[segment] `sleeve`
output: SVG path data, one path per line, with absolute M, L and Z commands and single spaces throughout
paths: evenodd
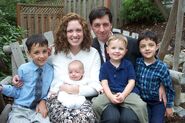
M 16 88 L 15 86 L 9 85 L 2 85 L 3 87 L 2 93 L 7 96 L 13 97 L 14 98 L 18 98 L 19 97 L 21 88 Z M 18 68 L 18 75 L 20 78 L 21 79 L 22 79 L 23 73 L 21 66 Z
M 130 62 L 128 62 L 128 71 L 129 79 L 128 77 L 129 80 L 132 79 L 136 80 L 136 76 L 133 64 Z
M 105 62 L 100 69 L 99 80 L 101 81 L 106 79 L 107 81 L 108 79 L 108 75 L 106 71 L 107 71 L 106 68 L 107 67 Z
M 167 107 L 169 107 L 169 108 L 173 106 L 175 92 L 172 85 L 172 79 L 169 72 L 168 68 L 167 68 L 165 64 L 164 67 L 161 69 L 163 69 L 163 73 L 161 77 L 162 78 L 164 78 L 160 81 L 162 81 L 165 87 L 167 98 Z
M 7 96 L 15 98 L 18 98 L 20 91 L 21 90 L 11 85 L 2 85 L 3 87 L 2 93 Z
M 88 69 L 89 73 L 89 77 L 88 79 L 90 80 L 87 85 L 84 85 L 80 86 L 79 91 L 79 95 L 86 96 L 86 97 L 90 96 L 94 96 L 98 94 L 98 92 L 91 86 L 98 84 L 100 84 L 98 76 L 99 76 L 100 64 L 101 64 L 100 61 L 100 57 L 97 51 L 96 51 L 92 60 L 93 61 L 88 61 L 91 62 L 90 66 L 91 64 L 89 71 Z

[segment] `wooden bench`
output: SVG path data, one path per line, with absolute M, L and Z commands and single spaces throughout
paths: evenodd
M 138 33 L 132 32 L 132 33 L 126 30 L 116 29 L 118 28 L 114 28 L 113 27 L 112 32 L 120 33 L 124 35 L 125 36 L 131 37 L 137 39 L 138 39 L 139 35 Z
M 12 71 L 12 75 L 13 75 L 17 74 L 17 70 L 20 65 L 30 60 L 28 56 L 28 54 L 24 55 L 24 53 L 27 53 L 27 49 L 25 45 L 25 43 L 26 39 L 23 39 L 23 44 L 19 45 L 19 43 L 17 42 L 11 43 L 10 45 L 6 46 L 3 47 L 4 52 L 12 54 L 11 55 Z M 176 93 L 175 100 L 175 106 L 174 108 L 175 112 L 179 113 L 180 117 L 181 116 L 181 112 L 185 111 L 185 109 L 179 106 L 180 104 L 185 102 L 185 93 L 182 93 L 180 88 L 182 84 L 185 84 L 185 75 L 184 73 L 171 70 L 170 69 L 170 74 L 173 80 L 174 84 L 174 88 Z M 43 33 L 48 40 L 49 41 L 49 45 L 52 45 L 54 41 L 53 33 L 51 31 Z M 11 83 L 12 76 L 9 76 L 0 82 L 2 84 L 6 84 Z M 121 33 L 127 36 L 130 36 L 130 32 L 126 31 L 122 31 L 118 29 L 114 29 L 112 30 Z M 0 100 L 2 103 L 0 106 L 1 107 L 0 111 L 4 109 L 5 105 L 4 101 L 1 94 L 0 95 Z M 137 37 L 136 35 L 135 38 L 138 38 L 138 34 L 136 33 Z M 1 120 L 1 115 L 0 118 Z

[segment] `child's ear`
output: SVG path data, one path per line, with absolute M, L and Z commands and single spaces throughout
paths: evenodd
M 125 51 L 125 55 L 127 53 L 128 49 L 126 47 Z
M 31 58 L 30 53 L 31 52 L 27 51 L 28 56 Z
M 156 46 L 156 48 L 158 51 L 160 47 L 160 43 L 159 42 Z

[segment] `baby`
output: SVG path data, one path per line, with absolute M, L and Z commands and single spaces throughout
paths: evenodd
M 70 63 L 69 63 L 68 67 L 69 79 L 65 80 L 63 83 L 64 84 L 77 85 L 81 86 L 82 85 L 87 85 L 88 83 L 92 83 L 88 79 L 84 77 L 84 66 L 82 62 L 78 60 L 75 60 Z M 61 82 L 57 84 L 56 85 L 56 90 L 52 91 L 52 94 L 56 94 L 58 91 L 58 95 L 57 99 L 65 106 L 69 108 L 76 109 L 80 107 L 86 100 L 85 96 L 77 94 L 68 93 L 64 91 L 62 91 L 60 90 Z M 97 86 L 93 88 L 99 92 L 102 88 L 101 86 Z

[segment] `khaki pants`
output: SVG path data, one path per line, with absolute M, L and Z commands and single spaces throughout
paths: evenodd
M 124 107 L 132 109 L 136 114 L 140 122 L 141 123 L 148 123 L 148 118 L 147 107 L 146 103 L 142 100 L 138 94 L 134 93 L 130 93 L 126 98 L 123 103 L 120 104 L 121 107 Z M 105 94 L 100 94 L 102 95 L 98 95 L 98 97 L 94 97 L 92 100 L 92 106 L 96 116 L 99 121 L 100 119 L 100 117 L 103 111 L 108 105 L 108 104 L 112 103 L 110 101 Z
M 49 117 L 48 116 L 45 118 L 42 117 L 41 113 L 38 113 L 33 110 L 27 108 L 21 107 L 23 106 L 14 105 L 12 106 L 12 110 L 9 114 L 9 116 L 8 123 L 50 123 Z

